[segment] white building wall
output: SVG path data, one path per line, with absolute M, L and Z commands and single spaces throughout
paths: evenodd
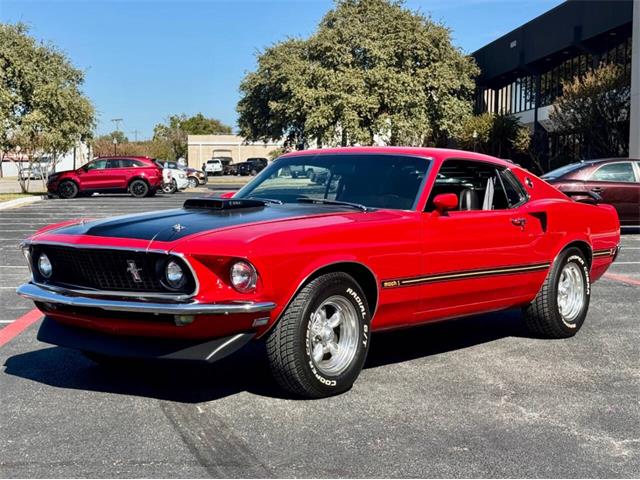
M 88 162 L 92 157 L 90 148 L 85 144 L 79 142 L 74 149 L 71 150 L 57 160 L 53 171 L 57 172 L 71 170 L 78 168 Z M 18 173 L 18 165 L 14 162 L 6 159 L 2 164 L 2 177 L 17 177 Z M 28 167 L 28 162 L 23 162 L 23 168 Z M 47 155 L 43 155 L 43 158 L 51 158 Z M 75 149 L 75 167 L 74 164 L 74 151 Z

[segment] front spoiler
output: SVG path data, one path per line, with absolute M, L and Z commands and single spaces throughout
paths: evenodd
M 142 359 L 195 361 L 212 363 L 233 353 L 245 345 L 254 337 L 256 333 L 248 332 L 206 341 L 182 340 L 136 337 L 112 335 L 62 324 L 50 318 L 45 316 L 39 329 L 37 337 L 39 341 L 60 346 L 121 358 L 137 358 Z
M 31 283 L 27 283 L 17 287 L 17 294 L 37 302 L 64 305 L 74 307 L 80 307 L 97 308 L 109 311 L 182 315 L 213 315 L 246 314 L 264 312 L 268 312 L 274 309 L 276 305 L 271 302 L 241 302 L 219 303 L 174 302 L 170 303 L 129 300 L 99 298 L 85 295 L 80 295 L 76 292 L 59 288 L 47 288 Z

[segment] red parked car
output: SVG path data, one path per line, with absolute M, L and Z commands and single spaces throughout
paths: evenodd
M 206 197 L 186 200 L 183 209 L 92 221 L 71 221 L 43 229 L 25 241 L 23 247 L 34 277 L 17 292 L 33 300 L 45 316 L 38 334 L 40 341 L 78 349 L 97 362 L 108 362 L 117 357 L 216 361 L 240 348 L 252 339 L 265 339 L 272 372 L 282 387 L 304 397 L 320 397 L 347 391 L 361 372 L 374 332 L 520 306 L 530 331 L 542 337 L 561 338 L 573 336 L 584 323 L 590 299 L 591 283 L 599 279 L 615 259 L 620 241 L 618 216 L 612 206 L 576 202 L 527 171 L 511 163 L 480 154 L 445 149 L 372 147 L 293 152 L 277 159 L 231 198 Z M 289 174 L 305 165 L 325 179 L 320 182 Z
M 634 160 L 626 158 L 613 158 L 584 161 L 564 166 L 543 175 L 542 178 L 563 192 L 571 196 L 589 195 L 591 191 L 601 198 L 601 202 L 611 204 L 617 210 L 621 225 L 626 226 L 640 226 L 640 160 Z
M 128 192 L 135 197 L 142 197 L 153 196 L 161 186 L 163 179 L 162 168 L 153 161 L 155 160 L 148 157 L 111 156 L 113 157 L 100 157 L 75 170 L 56 173 L 49 176 L 47 184 L 47 188 L 50 195 L 56 195 L 62 198 L 74 198 L 80 194 L 103 193 L 124 193 Z

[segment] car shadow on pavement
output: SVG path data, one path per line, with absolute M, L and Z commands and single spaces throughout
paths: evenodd
M 273 381 L 266 361 L 263 342 L 254 342 L 238 352 L 212 365 L 200 365 L 172 362 L 139 363 L 133 362 L 118 366 L 97 365 L 76 351 L 59 347 L 49 347 L 12 356 L 5 361 L 5 374 L 22 378 L 60 388 L 131 395 L 178 402 L 195 403 L 210 401 L 236 394 L 245 391 L 261 396 L 290 399 Z M 376 368 L 462 349 L 507 337 L 528 337 L 519 311 L 511 310 L 388 332 L 374 334 L 365 368 Z

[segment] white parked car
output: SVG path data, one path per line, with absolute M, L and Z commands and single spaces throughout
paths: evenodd
M 163 169 L 163 182 L 162 189 L 163 193 L 174 193 L 186 189 L 189 185 L 189 181 L 186 172 L 177 168 L 168 168 L 168 162 L 157 161 L 158 163 Z
M 222 175 L 223 171 L 223 166 L 221 160 L 216 158 L 214 158 L 209 160 L 203 165 L 203 169 L 207 175 Z

